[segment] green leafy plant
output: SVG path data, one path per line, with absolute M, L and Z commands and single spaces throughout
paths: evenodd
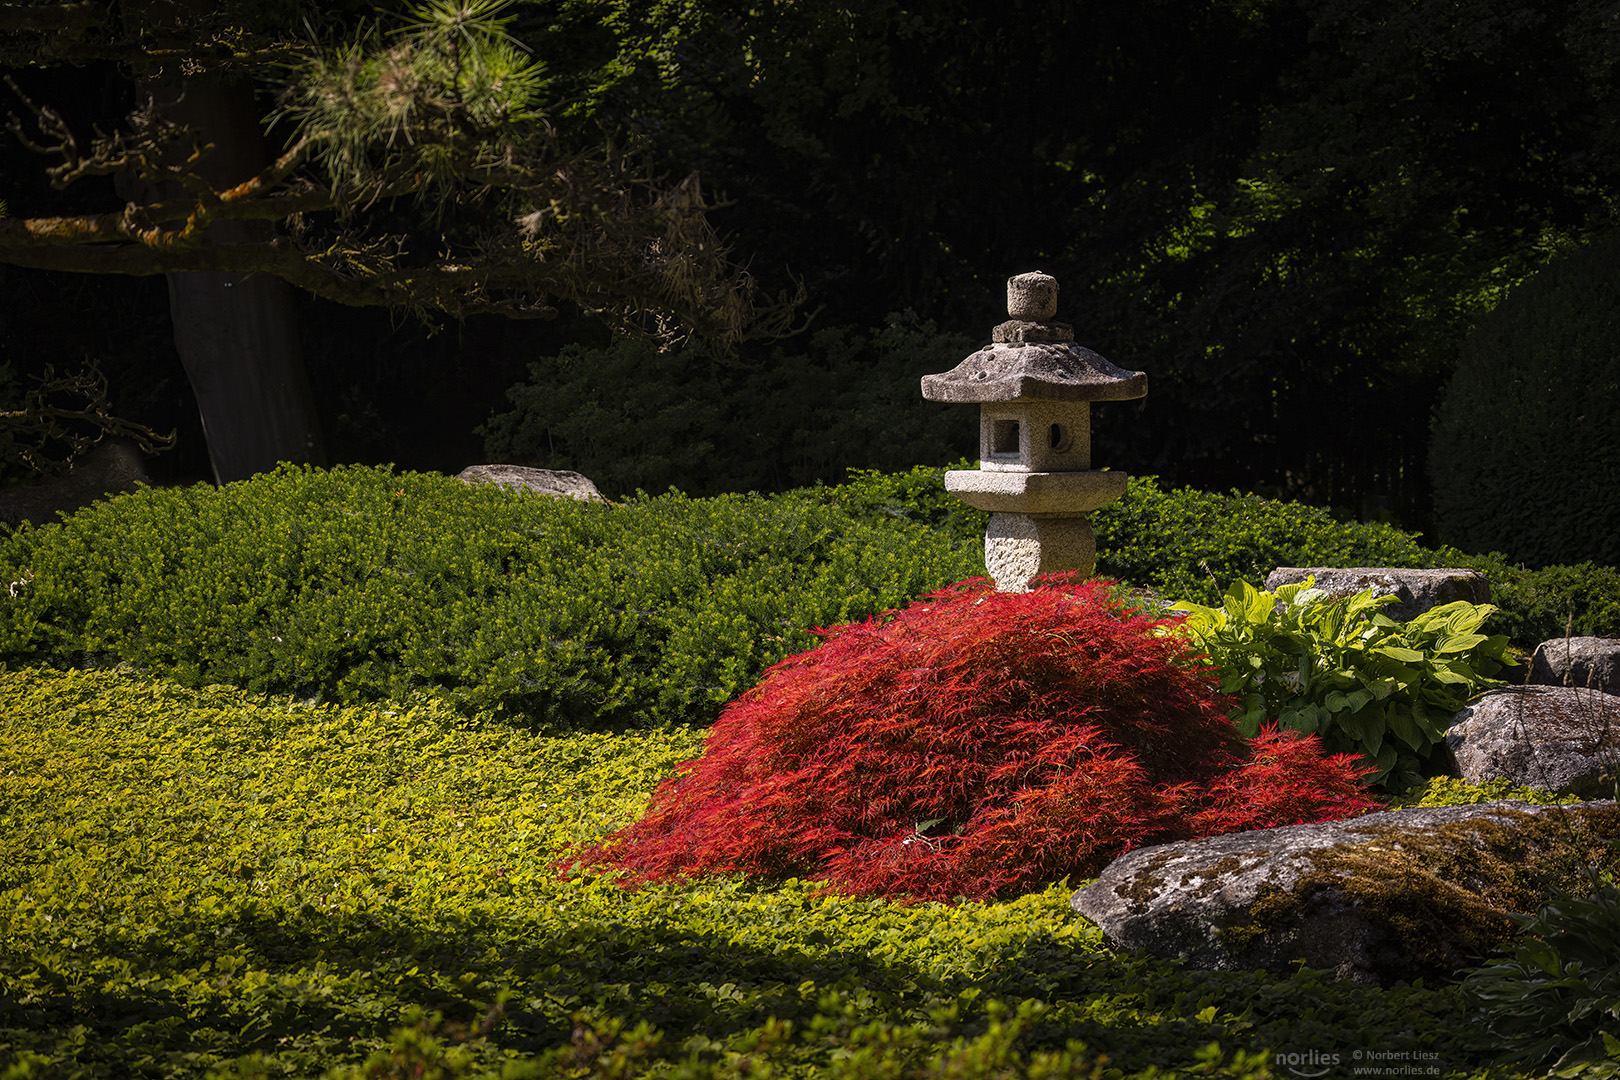
M 1461 601 L 1436 607 L 1403 624 L 1386 617 L 1379 608 L 1394 597 L 1379 598 L 1369 589 L 1349 597 L 1329 598 L 1308 581 L 1265 593 L 1242 581 L 1234 582 L 1219 608 L 1181 601 L 1172 608 L 1187 613 L 1179 628 L 1219 667 L 1221 690 L 1240 699 L 1231 716 L 1243 733 L 1253 738 L 1268 717 L 1288 730 L 1320 735 L 1327 751 L 1358 753 L 1375 767 L 1371 780 L 1397 792 L 1413 784 L 1454 716 L 1473 694 L 1500 683 L 1494 677 L 1506 661 L 1507 637 L 1478 632 L 1495 608 Z
M 1611 877 L 1589 867 L 1582 891 L 1556 894 L 1533 914 L 1513 914 L 1522 934 L 1499 963 L 1472 969 L 1461 985 L 1480 1007 L 1479 1023 L 1508 1051 L 1508 1059 L 1540 1067 L 1551 1063 L 1552 1076 L 1610 1078 L 1620 1076 L 1620 1000 L 1620 894 Z

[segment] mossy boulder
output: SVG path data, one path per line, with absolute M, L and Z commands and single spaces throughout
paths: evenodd
M 1505 800 L 1467 806 L 1414 808 L 1370 814 L 1342 821 L 1259 830 L 1138 849 L 1111 863 L 1097 881 L 1074 894 L 1073 908 L 1099 925 L 1111 943 L 1215 970 L 1262 969 L 1285 975 L 1301 962 L 1344 979 L 1389 986 L 1404 980 L 1445 978 L 1482 959 L 1516 931 L 1508 912 L 1533 910 L 1553 889 L 1575 886 L 1579 867 L 1620 861 L 1606 841 L 1620 836 L 1620 812 L 1612 800 L 1552 807 Z

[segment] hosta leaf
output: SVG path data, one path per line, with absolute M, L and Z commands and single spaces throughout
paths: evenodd
M 1248 621 L 1257 624 L 1266 624 L 1275 611 L 1277 601 L 1273 595 L 1263 591 L 1256 590 L 1246 586 L 1245 600 L 1246 604 L 1245 613 Z
M 1383 750 L 1385 729 L 1382 723 L 1375 724 L 1369 723 L 1364 725 L 1365 732 L 1360 741 L 1362 751 L 1371 757 L 1378 758 Z M 1390 748 L 1391 759 L 1388 765 L 1381 764 L 1381 768 L 1387 769 L 1393 767 L 1393 749 Z
M 1409 713 L 1401 710 L 1391 710 L 1385 714 L 1391 734 L 1409 748 L 1421 752 L 1427 749 L 1430 744 L 1430 740 L 1413 719 Z
M 1436 651 L 1443 654 L 1467 652 L 1488 639 L 1485 635 L 1474 633 L 1454 634 L 1441 639 L 1436 646 Z

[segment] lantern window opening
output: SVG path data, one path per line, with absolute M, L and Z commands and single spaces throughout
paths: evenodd
M 1005 456 L 1018 457 L 1020 453 L 1020 425 L 1017 419 L 996 418 L 991 421 L 991 442 L 990 451 L 992 455 L 998 457 Z

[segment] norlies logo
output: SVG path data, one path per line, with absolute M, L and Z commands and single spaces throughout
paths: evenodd
M 1278 1053 L 1274 1055 L 1274 1064 L 1285 1067 L 1296 1076 L 1307 1077 L 1324 1077 L 1332 1068 L 1340 1063 L 1341 1058 L 1338 1053 L 1324 1054 L 1313 1050 L 1305 1053 Z

